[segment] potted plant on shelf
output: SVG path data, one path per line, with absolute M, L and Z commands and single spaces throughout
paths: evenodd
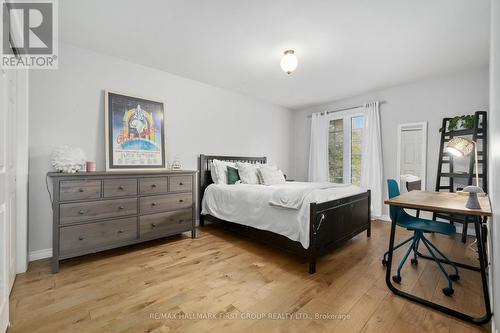
M 445 130 L 449 132 L 461 129 L 472 129 L 474 125 L 474 115 L 463 115 L 459 116 L 456 116 L 450 119 L 448 123 L 448 128 Z M 439 132 L 443 132 L 445 129 L 440 127 Z

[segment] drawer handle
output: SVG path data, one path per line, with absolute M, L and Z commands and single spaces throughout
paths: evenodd
M 78 239 L 79 240 L 81 241 L 85 239 L 84 238 L 83 236 L 79 236 Z
M 157 206 L 157 204 L 158 203 L 154 202 L 150 205 L 154 207 L 155 206 Z
M 154 223 L 151 223 L 151 227 L 154 228 L 158 226 Z
M 84 210 L 80 210 L 78 213 L 78 214 L 83 215 L 85 213 Z
M 117 188 L 120 190 L 124 190 L 124 186 L 121 185 Z
M 151 186 L 152 188 L 156 188 L 158 186 L 156 184 L 152 184 Z
M 179 182 L 179 185 L 182 186 L 184 185 L 183 182 Z
M 183 199 L 179 199 L 180 204 L 181 203 L 185 201 Z
M 119 206 L 119 210 L 122 210 L 126 207 L 123 206 Z
M 78 192 L 79 191 L 80 192 L 84 192 L 84 189 L 83 188 L 79 188 Z
M 118 229 L 118 234 L 120 234 L 124 232 L 124 231 L 120 229 L 119 231 Z

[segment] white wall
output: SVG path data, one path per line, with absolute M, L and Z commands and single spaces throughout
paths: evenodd
M 296 111 L 294 120 L 295 174 L 297 180 L 307 180 L 310 133 L 310 119 L 306 116 L 313 112 L 338 109 L 362 104 L 367 101 L 384 100 L 388 102 L 381 105 L 381 117 L 384 172 L 384 180 L 390 178 L 396 178 L 397 158 L 397 124 L 422 121 L 428 121 L 427 176 L 427 189 L 434 190 L 436 178 L 438 154 L 440 141 L 440 135 L 438 131 L 441 126 L 443 117 L 466 114 L 479 110 L 488 110 L 488 68 L 481 68 L 476 70 L 419 81 L 367 93 L 354 97 Z M 385 215 L 388 207 L 384 207 Z
M 490 101 L 491 109 L 489 121 L 490 147 L 489 167 L 490 177 L 490 193 L 494 217 L 490 224 L 491 228 L 492 250 L 492 275 L 490 279 L 493 281 L 493 295 L 494 303 L 493 312 L 495 313 L 494 322 L 497 331 L 500 327 L 500 227 L 498 224 L 500 221 L 500 183 L 499 179 L 500 173 L 500 75 L 500 4 L 497 0 L 492 0 L 491 35 L 490 77 Z
M 270 162 L 280 165 L 285 173 L 290 174 L 292 162 L 291 153 L 291 131 L 293 127 L 293 116 L 291 111 L 235 93 L 112 57 L 95 53 L 63 43 L 60 47 L 59 70 L 32 71 L 30 79 L 30 135 L 29 226 L 30 230 L 29 249 L 34 252 L 52 247 L 52 226 L 50 202 L 45 186 L 45 174 L 51 170 L 50 153 L 57 146 L 67 144 L 82 147 L 90 160 L 96 160 L 98 169 L 104 170 L 104 119 L 103 90 L 108 89 L 164 101 L 167 113 L 167 154 L 170 161 L 178 155 L 185 169 L 197 169 L 197 157 L 200 153 L 251 156 L 268 156 Z

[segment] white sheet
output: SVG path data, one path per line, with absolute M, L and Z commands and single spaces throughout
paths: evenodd
M 208 214 L 223 220 L 253 227 L 258 229 L 270 231 L 284 236 L 294 241 L 299 241 L 306 250 L 309 246 L 309 211 L 311 202 L 323 202 L 337 199 L 365 192 L 362 188 L 352 185 L 338 185 L 325 189 L 316 189 L 307 194 L 300 209 L 293 209 L 271 206 L 269 202 L 275 191 L 284 187 L 289 188 L 303 188 L 305 183 L 297 182 L 286 182 L 288 183 L 268 186 L 244 184 L 229 185 L 223 184 L 211 184 L 206 188 L 202 202 L 202 214 Z
M 304 200 L 308 194 L 315 190 L 321 189 L 325 189 L 333 187 L 348 186 L 331 183 L 304 183 L 300 182 L 302 183 L 297 183 L 292 186 L 283 186 L 278 188 L 273 192 L 269 203 L 274 206 L 293 209 L 300 209 L 302 206 Z

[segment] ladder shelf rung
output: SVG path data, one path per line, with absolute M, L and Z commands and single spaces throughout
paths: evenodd
M 454 173 L 441 173 L 441 177 L 458 178 L 469 178 L 469 173 L 460 173 L 456 172 Z M 479 174 L 479 178 L 483 178 L 483 175 L 481 174 Z M 475 175 L 473 175 L 473 178 L 475 178 Z

